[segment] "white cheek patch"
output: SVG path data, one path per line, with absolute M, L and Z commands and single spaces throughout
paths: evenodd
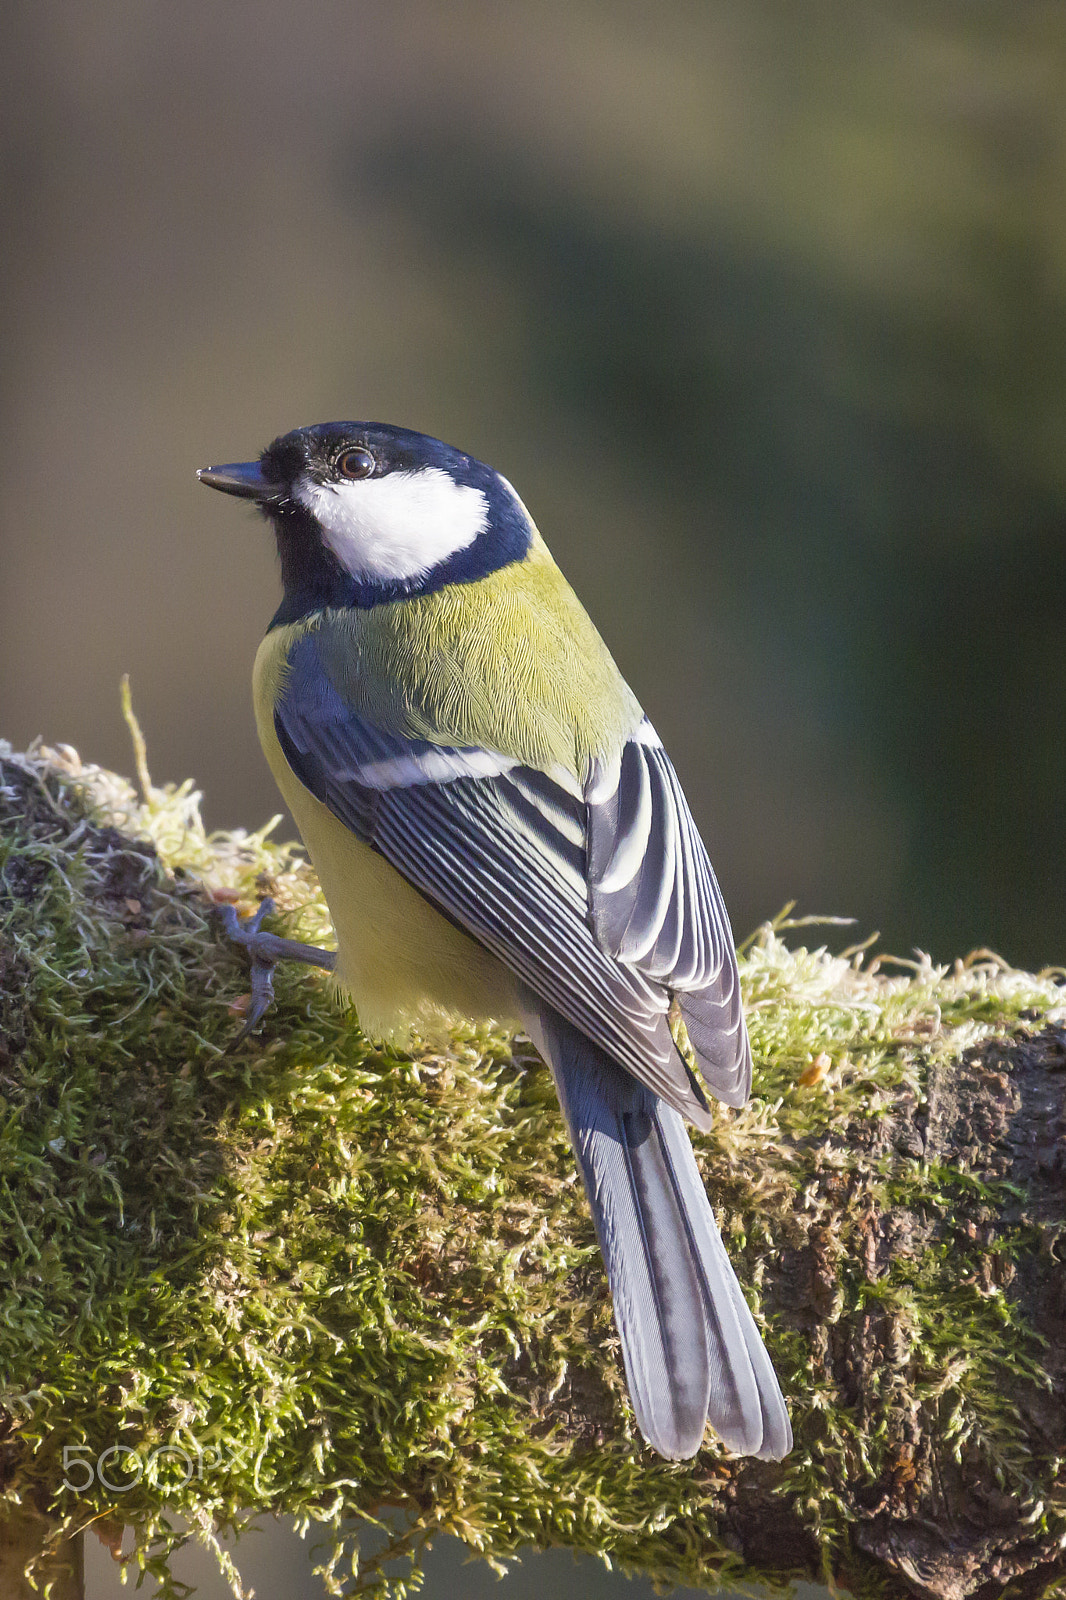
M 470 545 L 488 527 L 489 511 L 486 495 L 474 486 L 456 484 L 445 470 L 431 466 L 412 472 L 393 472 L 382 477 L 321 486 L 303 476 L 295 486 L 295 496 L 316 518 L 328 547 L 354 577 L 373 580 L 413 579 Z

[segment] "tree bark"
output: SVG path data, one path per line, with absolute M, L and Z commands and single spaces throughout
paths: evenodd
M 988 1040 L 960 1056 L 927 1067 L 923 1100 L 905 1090 L 877 1124 L 843 1132 L 854 1168 L 828 1167 L 821 1190 L 831 1217 L 801 1249 L 786 1251 L 769 1297 L 791 1325 L 808 1336 L 813 1357 L 863 1433 L 886 1430 L 892 1440 L 879 1473 L 842 1487 L 852 1546 L 833 1563 L 838 1581 L 864 1586 L 854 1557 L 871 1558 L 898 1587 L 944 1600 L 973 1595 L 1035 1595 L 1066 1574 L 1063 1526 L 1058 1518 L 1043 1534 L 1035 1484 L 1048 1464 L 1060 1519 L 1064 1487 L 1059 1464 L 1066 1453 L 1066 1281 L 1062 1265 L 1066 1217 L 1066 1030 L 1032 1020 L 1038 1031 Z M 922 1383 L 913 1332 L 901 1327 L 900 1309 L 876 1295 L 891 1265 L 941 1249 L 948 1265 L 943 1284 L 945 1328 L 961 1314 L 951 1302 L 977 1295 L 1011 1310 L 1003 1341 L 1035 1335 L 1013 1371 L 1000 1360 L 994 1364 L 1004 1410 L 1016 1414 L 1015 1459 L 1022 1470 L 1012 1486 L 1000 1481 L 1002 1464 L 974 1433 L 962 1439 L 953 1431 L 951 1365 L 939 1396 Z M 741 1470 L 735 1527 L 746 1561 L 766 1561 L 777 1538 L 794 1548 L 808 1574 L 816 1572 L 820 1553 L 805 1534 L 803 1515 L 769 1514 L 773 1486 L 763 1469 Z M 901 1156 L 945 1176 L 952 1203 L 945 1206 L 931 1184 L 912 1201 L 879 1210 L 856 1205 L 866 1173 Z M 873 1291 L 836 1316 L 849 1271 Z M 955 1362 L 960 1369 L 989 1355 L 959 1340 Z M 850 1235 L 851 1260 L 842 1254 Z
M 140 1563 L 165 1571 L 171 1511 L 211 1528 L 247 1510 L 285 1512 L 330 1526 L 399 1504 L 411 1523 L 389 1554 L 447 1530 L 496 1560 L 528 1545 L 570 1544 L 672 1584 L 831 1578 L 861 1594 L 915 1594 L 941 1600 L 1037 1595 L 1066 1577 L 1066 1008 L 1060 974 L 1022 975 L 983 953 L 950 968 L 882 969 L 861 954 L 787 949 L 776 926 L 763 929 L 742 964 L 758 1076 L 753 1102 L 695 1144 L 729 1251 L 763 1325 L 791 1408 L 797 1447 L 784 1464 L 731 1459 L 711 1438 L 693 1463 L 665 1464 L 640 1445 L 626 1401 L 603 1270 L 547 1076 L 528 1048 L 468 1027 L 452 1044 L 405 1053 L 371 1047 L 315 974 L 278 974 L 279 999 L 258 1040 L 230 1050 L 245 974 L 211 922 L 211 899 L 276 895 L 292 932 L 320 941 L 325 917 L 306 863 L 262 835 L 205 836 L 191 790 L 131 789 L 66 752 L 0 753 L 0 1379 L 0 1504 L 46 1506 L 56 1537 L 97 1525 L 136 1528 Z M 8 1522 L 0 1594 L 13 1594 L 19 1562 L 44 1543 L 41 1523 Z

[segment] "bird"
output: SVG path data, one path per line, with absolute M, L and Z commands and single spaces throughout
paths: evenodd
M 346 421 L 297 428 L 276 438 L 256 460 L 200 469 L 202 484 L 255 503 L 276 534 L 283 595 L 254 661 L 253 698 L 261 746 L 318 875 L 336 932 L 337 955 L 263 933 L 257 916 L 240 934 L 261 974 L 282 954 L 334 968 L 367 1036 L 397 1040 L 465 1018 L 492 1019 L 526 1033 L 551 1071 L 605 1263 L 630 1399 L 641 1436 L 663 1458 L 683 1461 L 701 1450 L 707 1424 L 733 1455 L 781 1460 L 793 1445 L 788 1412 L 772 1362 L 726 1253 L 684 1123 L 711 1127 L 710 1095 L 735 1108 L 748 1100 L 752 1069 L 733 936 L 717 881 L 674 769 L 659 738 L 510 482 L 489 466 L 438 439 L 396 425 Z

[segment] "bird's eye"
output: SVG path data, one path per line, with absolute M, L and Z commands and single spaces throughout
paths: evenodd
M 372 474 L 376 464 L 373 456 L 365 448 L 356 448 L 345 451 L 337 460 L 336 470 L 342 477 L 354 480 L 366 478 Z

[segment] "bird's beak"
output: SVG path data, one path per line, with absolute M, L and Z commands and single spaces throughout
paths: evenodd
M 259 461 L 221 465 L 199 469 L 197 475 L 200 483 L 229 494 L 266 504 L 281 497 L 281 491 L 278 485 L 268 482 L 263 475 Z

